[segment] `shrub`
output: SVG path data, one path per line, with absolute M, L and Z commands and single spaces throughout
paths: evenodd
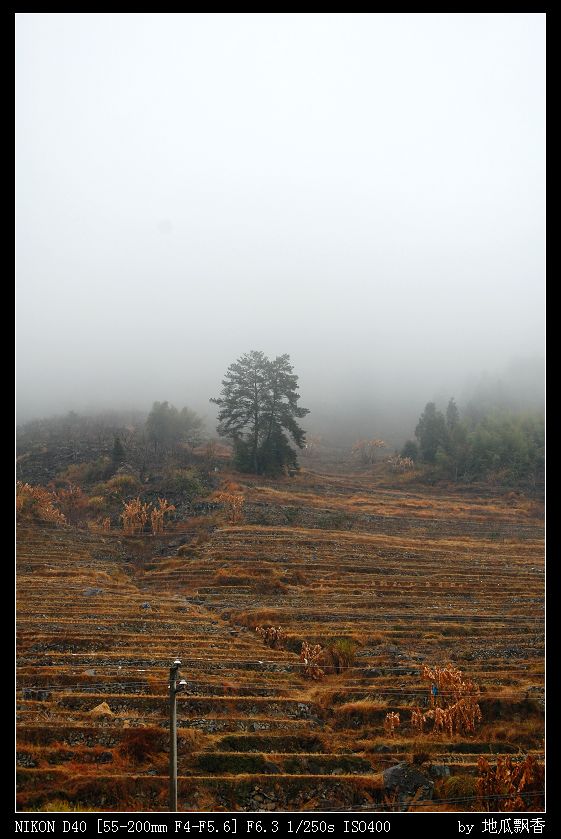
M 278 627 L 270 626 L 263 628 L 258 626 L 254 629 L 261 637 L 265 645 L 266 645 L 273 649 L 283 649 L 286 636 L 286 634 L 279 625 Z
M 478 761 L 479 776 L 476 782 L 476 792 L 488 810 L 496 811 L 512 811 L 541 810 L 543 806 L 544 784 L 544 769 L 532 755 L 527 755 L 523 761 L 517 761 L 510 757 L 498 757 L 495 765 L 490 765 L 486 758 L 480 757 Z M 523 798 L 526 793 L 527 799 Z
M 81 485 L 91 483 L 107 480 L 113 472 L 114 466 L 110 458 L 102 457 L 94 461 L 87 462 L 76 464 L 71 464 L 59 477 L 63 480 Z
M 168 503 L 167 499 L 158 498 L 158 507 L 154 506 L 150 513 L 150 517 L 152 532 L 154 535 L 159 534 L 164 532 L 164 519 L 166 514 L 175 511 L 175 506 Z
M 137 491 L 140 487 L 140 481 L 136 476 L 129 474 L 119 474 L 110 479 L 106 484 L 107 491 L 122 494 L 131 493 Z
M 242 522 L 244 517 L 244 506 L 245 500 L 243 495 L 229 492 L 221 492 L 216 496 L 216 500 L 223 505 L 229 522 L 232 524 L 236 524 Z
M 300 659 L 303 665 L 303 672 L 306 677 L 317 681 L 323 679 L 325 672 L 320 665 L 322 658 L 322 653 L 324 652 L 318 643 L 312 647 L 308 642 L 303 641 L 300 655 Z
M 66 523 L 65 516 L 54 506 L 58 499 L 55 495 L 45 488 L 38 486 L 33 486 L 27 483 L 17 482 L 16 491 L 16 512 L 18 520 L 30 520 L 62 525 Z
M 462 672 L 452 664 L 448 664 L 445 668 L 430 668 L 425 665 L 422 670 L 422 678 L 432 683 L 429 698 L 432 706 L 430 710 L 424 712 L 418 707 L 413 709 L 411 719 L 412 727 L 422 733 L 425 726 L 429 721 L 433 721 L 432 733 L 448 732 L 450 738 L 455 733 L 474 733 L 476 724 L 482 721 L 482 713 L 479 705 L 476 701 L 476 697 L 480 692 L 478 686 L 472 682 L 464 680 Z
M 95 512 L 100 512 L 106 509 L 108 501 L 106 497 L 99 495 L 90 497 L 88 501 L 88 505 L 91 510 Z
M 123 513 L 120 515 L 123 522 L 123 529 L 126 534 L 133 535 L 143 531 L 149 516 L 147 504 L 141 502 L 139 496 L 132 501 L 125 503 Z
M 475 797 L 477 793 L 477 778 L 467 775 L 456 775 L 449 778 L 445 779 L 442 789 L 442 798 L 451 799 L 462 799 Z
M 84 518 L 88 504 L 88 500 L 79 486 L 69 483 L 66 487 L 60 488 L 55 492 L 55 500 L 64 516 L 67 521 L 72 524 L 76 524 Z
M 196 469 L 172 469 L 167 472 L 162 482 L 162 489 L 169 494 L 179 494 L 186 495 L 189 500 L 205 494 L 206 490 L 199 474 Z
M 356 657 L 356 650 L 358 646 L 358 642 L 350 638 L 343 638 L 345 637 L 334 640 L 329 646 L 338 658 L 342 667 L 349 667 L 353 665 Z

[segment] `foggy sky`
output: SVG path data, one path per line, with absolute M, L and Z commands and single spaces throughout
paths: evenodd
M 390 405 L 404 398 L 426 402 L 437 392 L 457 393 L 468 378 L 505 369 L 513 357 L 540 357 L 544 351 L 545 16 L 541 14 L 27 14 L 16 14 L 16 204 L 17 396 L 19 420 L 85 406 L 142 407 L 163 399 L 213 415 L 207 399 L 218 394 L 225 368 L 242 354 L 256 348 L 272 356 L 288 352 L 300 379 L 301 404 L 328 412 L 348 401 Z

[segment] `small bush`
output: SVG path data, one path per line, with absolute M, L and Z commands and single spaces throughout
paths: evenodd
M 350 638 L 338 638 L 331 643 L 329 647 L 338 658 L 341 667 L 349 667 L 354 664 L 356 656 L 356 650 L 358 646 L 358 642 Z
M 124 494 L 136 492 L 141 486 L 140 482 L 136 476 L 129 474 L 119 474 L 107 481 L 106 486 L 108 492 Z
M 94 461 L 87 462 L 76 464 L 72 464 L 60 474 L 59 478 L 65 481 L 80 485 L 93 483 L 106 480 L 110 477 L 114 470 L 114 466 L 110 458 L 106 457 L 102 457 Z
M 162 487 L 163 491 L 169 494 L 181 494 L 186 496 L 190 500 L 196 497 L 205 495 L 206 491 L 204 485 L 198 472 L 194 469 L 172 469 L 166 473 L 162 483 Z
M 88 507 L 93 511 L 97 513 L 105 510 L 108 502 L 107 498 L 98 494 L 97 496 L 93 496 L 88 499 Z
M 456 799 L 475 798 L 477 794 L 477 778 L 467 775 L 455 775 L 444 780 L 439 791 L 439 797 L 445 799 Z
M 265 645 L 266 645 L 273 649 L 283 649 L 286 636 L 286 634 L 281 627 L 273 627 L 275 626 L 263 627 L 257 626 L 256 631 L 262 639 Z
M 27 483 L 17 482 L 16 499 L 16 511 L 18 520 L 23 521 L 27 520 L 47 522 L 53 524 L 62 525 L 66 523 L 66 517 L 54 506 L 58 501 L 57 496 L 42 486 L 33 486 Z

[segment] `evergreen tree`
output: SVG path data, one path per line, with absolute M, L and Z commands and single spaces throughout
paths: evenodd
M 407 440 L 402 449 L 401 453 L 401 457 L 405 458 L 409 458 L 414 461 L 418 461 L 419 457 L 419 450 L 418 446 L 416 442 L 412 440 Z
M 459 423 L 459 411 L 453 396 L 449 401 L 446 411 L 446 425 L 449 431 L 451 432 L 456 428 Z
M 152 409 L 146 421 L 146 430 L 148 438 L 154 445 L 154 450 L 163 449 L 171 449 L 181 442 L 195 443 L 200 440 L 203 422 L 201 418 L 193 411 L 186 407 L 180 411 L 174 406 L 165 401 L 163 402 L 154 402 Z
M 437 411 L 435 403 L 429 402 L 425 407 L 424 411 L 420 418 L 415 430 L 415 434 L 418 440 L 421 453 L 423 460 L 429 463 L 435 463 L 437 452 L 439 448 L 445 450 L 448 442 L 448 437 L 445 418 L 441 411 Z
M 252 351 L 242 356 L 229 367 L 225 375 L 220 396 L 209 400 L 219 406 L 218 433 L 233 440 L 236 465 L 242 471 L 277 473 L 286 467 L 297 466 L 296 454 L 290 443 L 290 439 L 299 449 L 304 447 L 305 433 L 296 420 L 305 416 L 309 411 L 298 406 L 299 398 L 297 380 L 287 354 L 278 357 L 271 361 L 261 351 Z

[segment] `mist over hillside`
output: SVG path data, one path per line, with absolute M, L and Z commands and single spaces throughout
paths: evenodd
M 301 421 L 307 433 L 323 436 L 330 446 L 348 447 L 359 437 L 382 437 L 390 448 L 401 448 L 406 439 L 412 436 L 421 411 L 427 402 L 435 401 L 443 410 L 451 397 L 455 397 L 462 415 L 476 420 L 495 410 L 504 410 L 515 413 L 532 412 L 542 413 L 544 408 L 544 360 L 539 358 L 512 359 L 506 369 L 494 376 L 488 373 L 465 378 L 463 383 L 450 381 L 447 385 L 422 392 L 421 382 L 400 392 L 395 388 L 389 391 L 375 385 L 354 389 L 352 383 L 341 384 L 339 391 L 327 388 L 321 394 L 313 387 L 307 392 L 300 377 L 301 404 L 309 408 L 311 413 Z M 136 402 L 119 399 L 110 394 L 98 400 L 77 399 L 52 405 L 51 409 L 43 412 L 22 410 L 18 412 L 18 423 L 20 427 L 34 420 L 63 414 L 72 410 L 80 415 L 95 416 L 101 413 L 108 419 L 115 412 L 115 422 L 143 423 L 155 399 L 147 394 Z M 160 385 L 157 391 L 158 397 L 178 406 L 187 405 L 203 418 L 205 436 L 216 437 L 216 409 L 201 393 L 189 393 L 176 385 L 163 392 Z M 213 393 L 220 389 L 217 381 Z
M 209 397 L 215 396 L 228 365 L 245 352 L 261 349 L 269 356 L 290 353 L 304 403 L 312 411 L 305 424 L 320 430 L 352 425 L 356 432 L 405 435 L 427 400 L 455 397 L 465 404 L 477 390 L 520 392 L 519 402 L 542 399 L 543 370 L 512 359 L 540 359 L 544 346 L 544 15 L 292 15 L 30 14 L 16 18 L 16 122 L 17 394 L 18 422 L 49 414 L 115 408 L 149 408 L 155 399 L 190 405 L 214 424 Z

